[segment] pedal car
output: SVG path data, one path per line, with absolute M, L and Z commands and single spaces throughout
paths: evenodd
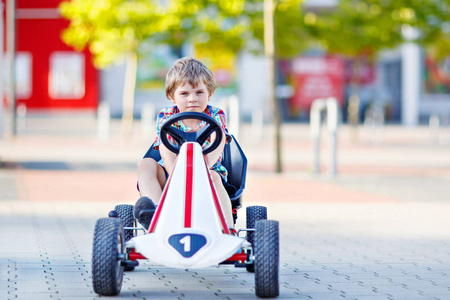
M 178 154 L 176 163 L 168 179 L 148 230 L 136 222 L 133 213 L 133 205 L 117 205 L 107 218 L 102 218 L 97 221 L 94 234 L 92 261 L 92 276 L 94 292 L 106 296 L 118 295 L 121 289 L 124 271 L 132 271 L 139 265 L 138 260 L 143 259 L 162 266 L 185 269 L 203 268 L 225 264 L 232 264 L 236 267 L 243 268 L 255 274 L 255 294 L 260 297 L 275 297 L 279 295 L 279 225 L 277 221 L 267 220 L 267 209 L 263 206 L 249 206 L 246 211 L 246 228 L 238 229 L 236 234 L 230 232 L 221 209 L 214 185 L 205 160 L 204 155 L 218 147 L 222 138 L 222 129 L 214 119 L 202 113 L 187 112 L 177 114 L 168 119 L 161 128 L 161 142 L 170 150 Z M 247 159 L 233 136 L 232 141 L 225 145 L 223 163 L 229 172 L 227 191 L 232 202 L 233 218 L 236 224 L 237 211 L 242 205 L 241 197 L 245 186 Z M 194 132 L 184 132 L 171 125 L 185 119 L 197 119 L 205 122 L 205 126 Z M 202 149 L 202 145 L 213 132 L 217 133 L 214 142 Z M 181 146 L 177 149 L 167 140 L 168 134 Z M 159 152 L 151 149 L 153 157 L 157 160 Z M 140 230 L 144 234 L 136 234 Z

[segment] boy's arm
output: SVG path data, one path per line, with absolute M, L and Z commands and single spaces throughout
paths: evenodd
M 167 149 L 165 145 L 162 143 L 160 143 L 159 147 L 159 151 L 162 159 L 164 163 L 164 166 L 169 175 L 170 174 L 171 174 L 173 167 L 175 163 L 176 157 L 177 155 L 171 151 Z
M 221 155 L 224 149 L 226 138 L 225 131 L 223 134 L 222 140 L 218 147 L 215 150 L 208 154 L 206 156 L 207 163 L 209 168 L 213 168 L 212 167 L 217 161 Z M 216 136 L 215 133 L 212 135 L 212 139 L 211 143 L 213 142 Z

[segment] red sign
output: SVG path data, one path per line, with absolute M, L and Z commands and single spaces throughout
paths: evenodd
M 300 57 L 293 60 L 292 70 L 294 78 L 294 95 L 291 102 L 292 106 L 303 109 L 309 109 L 312 103 L 315 99 L 333 97 L 342 105 L 344 104 L 344 91 L 345 67 L 344 62 L 341 58 L 327 57 Z

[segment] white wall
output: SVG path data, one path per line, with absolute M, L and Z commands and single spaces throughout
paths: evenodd
M 245 119 L 249 118 L 255 108 L 263 108 L 265 116 L 269 116 L 270 108 L 270 104 L 267 98 L 269 84 L 268 83 L 268 66 L 266 58 L 262 56 L 255 56 L 249 53 L 245 53 L 240 56 L 238 62 L 238 73 L 237 77 L 238 83 L 238 97 L 240 102 L 241 116 Z

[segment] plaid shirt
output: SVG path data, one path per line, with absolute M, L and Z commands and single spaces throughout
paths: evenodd
M 153 145 L 153 149 L 159 150 L 160 140 L 160 131 L 163 123 L 170 117 L 180 112 L 177 106 L 170 106 L 172 107 L 167 107 L 160 111 L 157 117 L 157 123 L 156 130 L 157 136 L 155 140 Z M 231 136 L 227 133 L 226 124 L 226 118 L 225 114 L 222 109 L 208 105 L 204 112 L 203 112 L 216 120 L 221 126 L 223 131 L 226 135 L 226 140 L 228 143 L 231 139 Z M 216 171 L 223 179 L 226 183 L 227 179 L 228 172 L 226 169 L 221 163 L 223 158 L 222 154 L 214 165 L 213 164 L 212 170 Z M 175 126 L 180 129 L 186 132 L 198 130 L 198 128 L 193 129 L 186 127 L 180 120 Z M 177 144 L 169 135 L 169 142 L 177 147 Z M 207 124 L 203 121 L 200 122 L 198 127 L 201 128 Z M 209 139 L 203 144 L 203 148 L 204 147 L 211 143 Z M 158 163 L 164 167 L 162 159 Z

